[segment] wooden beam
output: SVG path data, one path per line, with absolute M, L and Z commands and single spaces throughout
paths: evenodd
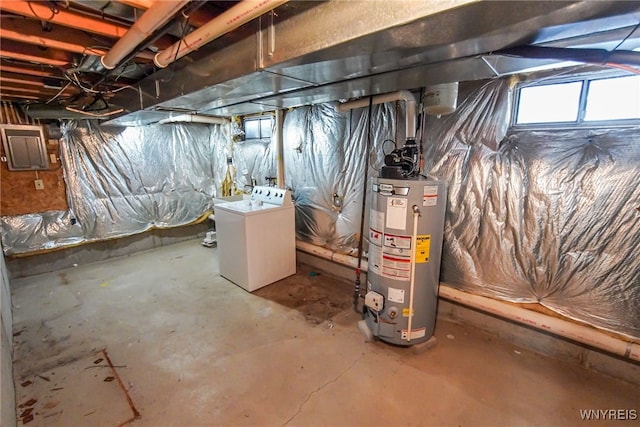
M 86 54 L 101 55 L 105 53 L 110 46 L 92 47 L 98 43 L 81 31 L 58 26 L 53 27 L 50 31 L 43 31 L 41 25 L 34 20 L 21 18 L 11 19 L 5 17 L 1 19 L 0 34 L 0 38 L 17 41 L 29 44 L 57 49 L 75 53 Z
M 207 23 L 219 15 L 211 12 L 212 11 L 207 10 L 203 7 L 193 12 L 190 16 L 188 23 L 196 27 L 200 27 Z
M 53 13 L 45 2 L 28 2 L 25 0 L 4 0 L 0 2 L 0 9 L 9 12 L 19 15 L 33 18 L 39 21 L 45 21 L 80 30 L 95 34 L 99 34 L 105 36 L 116 39 L 121 37 L 128 31 L 128 26 L 121 25 L 97 18 L 92 17 L 82 13 L 70 11 L 62 8 L 58 8 L 58 13 Z M 159 49 L 164 49 L 170 46 L 173 42 L 172 37 L 163 37 L 154 43 Z
M 5 83 L 3 82 L 0 86 L 3 91 L 8 90 L 12 90 L 20 92 L 31 93 L 40 93 L 44 96 L 50 96 L 60 91 L 60 89 L 50 88 L 45 88 L 44 85 L 40 86 L 34 86 L 24 82 L 11 82 Z M 81 90 L 76 87 L 77 86 L 71 85 L 66 88 L 64 92 L 78 92 Z M 61 87 L 65 87 L 67 83 L 63 83 Z
M 46 47 L 82 54 L 105 55 L 112 45 L 110 42 L 108 46 L 101 46 L 84 32 L 66 27 L 57 26 L 53 26 L 50 31 L 43 31 L 41 25 L 35 21 L 30 19 L 18 18 L 13 19 L 4 17 L 1 21 L 0 30 L 0 38 Z M 137 56 L 148 60 L 152 60 L 154 55 L 150 52 L 142 52 Z
M 23 75 L 43 77 L 64 78 L 60 72 L 56 69 L 43 66 L 35 66 L 31 64 L 21 64 L 15 63 L 9 66 L 6 60 L 0 63 L 0 72 L 4 74 L 5 73 L 15 73 Z
M 44 81 L 40 80 L 39 81 L 35 80 L 30 80 L 23 77 L 17 76 L 11 73 L 5 73 L 3 72 L 0 76 L 0 86 L 4 86 L 7 84 L 15 83 L 22 84 L 39 87 L 44 87 Z
M 5 90 L 4 89 L 0 89 L 0 97 L 1 100 L 10 100 L 14 101 L 31 100 L 40 100 L 41 98 L 36 96 L 30 95 L 19 95 L 2 92 L 1 90 Z
M 42 64 L 57 66 L 64 66 L 73 62 L 73 58 L 70 53 L 53 49 L 41 49 L 35 46 L 21 43 L 10 40 L 6 40 L 2 39 L 0 45 L 0 56 L 7 58 L 15 59 L 28 62 Z
M 155 4 L 155 0 L 115 0 L 119 3 L 121 3 L 135 8 L 142 9 L 147 9 L 152 6 L 154 2 Z
M 125 26 L 89 17 L 80 13 L 73 12 L 60 8 L 58 9 L 58 13 L 53 13 L 46 2 L 29 2 L 25 0 L 12 1 L 3 1 L 0 4 L 0 9 L 23 16 L 34 18 L 37 20 L 50 22 L 77 29 L 114 38 L 120 38 L 125 34 L 128 28 Z

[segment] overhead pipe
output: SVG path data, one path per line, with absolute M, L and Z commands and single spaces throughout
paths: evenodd
M 184 114 L 182 115 L 175 116 L 160 120 L 157 124 L 182 123 L 192 123 L 215 124 L 225 124 L 229 123 L 229 120 L 221 117 L 199 115 L 193 114 Z
M 101 57 L 101 62 L 104 67 L 110 70 L 116 68 L 122 59 L 130 53 L 141 43 L 167 22 L 172 19 L 179 10 L 191 0 L 164 0 L 154 2 L 152 6 L 136 21 L 109 51 L 107 54 Z
M 640 361 L 640 344 L 612 336 L 595 328 L 559 318 L 554 317 L 502 301 L 465 292 L 456 289 L 442 282 L 439 287 L 439 297 L 510 320 L 584 344 L 636 361 Z M 296 249 L 349 267 L 356 267 L 357 259 L 347 254 L 339 253 L 323 247 L 296 240 Z M 366 263 L 362 268 L 364 272 L 367 268 Z
M 406 116 L 405 120 L 406 132 L 406 139 L 415 139 L 416 135 L 416 107 L 417 103 L 414 95 L 409 90 L 402 90 L 396 92 L 373 96 L 372 99 L 372 104 L 375 105 L 388 102 L 401 101 L 405 101 L 406 107 Z M 365 107 L 369 105 L 369 97 L 365 97 L 357 100 L 338 104 L 336 108 L 338 112 L 345 112 L 357 108 Z
M 221 14 L 204 25 L 185 36 L 183 39 L 157 54 L 154 59 L 154 63 L 160 68 L 164 68 L 176 60 L 196 50 L 215 39 L 233 30 L 267 12 L 287 2 L 289 0 L 245 0 L 240 3 L 232 7 Z

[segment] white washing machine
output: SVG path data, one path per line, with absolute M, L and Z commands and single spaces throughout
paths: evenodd
M 294 206 L 289 191 L 272 187 L 255 186 L 252 191 L 250 200 L 245 200 L 216 204 L 215 212 L 220 274 L 237 285 L 250 292 L 295 274 L 296 270 L 295 226 Z

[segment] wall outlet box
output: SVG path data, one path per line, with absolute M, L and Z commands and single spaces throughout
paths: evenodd
M 42 179 L 35 179 L 34 182 L 36 190 L 44 190 L 44 184 Z
M 57 163 L 57 158 L 55 154 L 50 154 L 50 162 L 54 164 Z

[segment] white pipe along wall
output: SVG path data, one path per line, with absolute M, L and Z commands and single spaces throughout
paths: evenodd
M 125 56 L 131 52 L 143 41 L 159 28 L 171 19 L 184 6 L 191 0 L 164 0 L 155 2 L 147 10 L 127 31 L 113 46 L 106 55 L 101 57 L 101 62 L 104 67 L 108 69 L 114 69 Z
M 154 59 L 154 63 L 160 68 L 164 68 L 176 60 L 196 50 L 215 39 L 233 30 L 267 12 L 287 2 L 289 0 L 245 0 L 240 3 L 232 7 L 196 30 L 188 34 L 181 40 L 157 54 Z
M 463 292 L 441 283 L 439 287 L 439 296 L 446 299 L 526 325 L 594 347 L 636 361 L 640 361 L 640 345 L 611 336 L 594 328 L 526 309 L 504 302 L 490 298 Z M 330 260 L 351 267 L 356 267 L 357 259 L 349 255 L 337 253 L 328 249 L 297 240 L 296 245 L 298 250 Z M 363 259 L 361 270 L 366 272 L 367 266 Z
M 403 90 L 395 92 L 373 96 L 372 99 L 372 105 L 382 104 L 382 103 L 398 101 L 405 101 L 406 105 L 406 116 L 405 120 L 406 132 L 406 139 L 415 139 L 416 135 L 416 100 L 414 95 L 408 90 Z M 352 109 L 365 107 L 369 105 L 369 97 L 365 97 L 357 100 L 343 103 L 337 105 L 336 110 L 340 112 L 345 112 Z
M 230 122 L 229 120 L 221 117 L 200 115 L 194 114 L 184 114 L 182 115 L 175 116 L 160 120 L 157 124 L 182 123 L 192 123 L 215 124 L 226 124 Z

